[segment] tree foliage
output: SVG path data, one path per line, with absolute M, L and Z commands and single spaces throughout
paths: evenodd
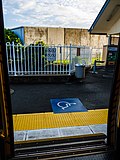
M 14 44 L 18 44 L 18 43 L 22 44 L 22 43 L 20 39 L 14 32 L 9 29 L 4 29 L 5 37 L 5 42 L 10 42 L 11 44 L 14 40 Z
M 45 47 L 46 46 L 47 46 L 43 40 L 40 40 L 36 42 L 35 45 L 40 45 Z

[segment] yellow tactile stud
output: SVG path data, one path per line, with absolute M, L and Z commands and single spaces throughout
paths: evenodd
M 94 124 L 105 124 L 107 123 L 108 109 L 100 109 L 98 110 L 90 110 L 87 112 L 79 112 L 69 113 L 55 114 L 51 112 L 47 113 L 23 114 L 13 115 L 14 132 L 15 131 L 26 130 L 30 130 L 41 129 L 66 127 L 91 125 Z

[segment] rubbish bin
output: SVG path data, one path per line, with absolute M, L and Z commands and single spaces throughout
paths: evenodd
M 81 64 L 76 64 L 75 67 L 75 77 L 78 78 L 85 78 L 85 65 Z

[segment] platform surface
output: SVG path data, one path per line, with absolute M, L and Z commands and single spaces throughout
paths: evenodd
M 13 114 L 22 114 L 52 112 L 53 112 L 52 107 L 50 101 L 50 99 L 54 99 L 73 98 L 78 98 L 86 109 L 89 110 L 104 109 L 108 108 L 111 88 L 113 78 L 107 77 L 103 77 L 103 75 L 99 74 L 100 73 L 96 74 L 88 73 L 83 81 L 84 82 L 76 81 L 71 81 L 68 83 L 60 83 L 36 84 L 11 84 L 10 86 L 14 91 L 15 92 L 11 95 L 12 105 L 12 110 Z
M 24 140 L 31 139 L 31 135 L 36 139 L 37 137 L 42 138 L 47 137 L 60 136 L 81 134 L 94 133 L 93 128 L 94 128 L 96 132 L 105 132 L 106 134 L 106 130 L 108 111 L 110 94 L 112 82 L 112 78 L 108 76 L 102 76 L 106 73 L 100 74 L 96 74 L 88 73 L 85 78 L 83 82 L 79 81 L 71 81 L 68 83 L 52 84 L 10 84 L 10 88 L 14 90 L 14 94 L 11 94 L 12 106 L 13 118 L 14 128 L 15 140 L 26 139 Z M 59 99 L 66 98 L 79 98 L 88 111 L 86 112 L 75 112 L 58 114 L 54 114 L 50 103 L 50 99 L 54 99 L 55 98 Z M 91 130 L 91 126 L 93 127 Z
M 67 113 L 61 114 L 47 113 L 25 114 L 21 114 L 13 115 L 14 131 L 27 130 L 45 129 L 50 128 L 55 128 L 68 127 L 79 126 L 83 126 L 99 124 L 103 124 L 107 123 L 107 119 L 108 111 L 107 109 L 102 109 L 98 110 L 90 110 L 87 112 L 83 112 Z

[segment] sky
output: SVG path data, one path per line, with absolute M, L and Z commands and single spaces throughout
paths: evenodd
M 80 28 L 89 29 L 99 12 L 106 0 L 29 0 L 3 0 L 3 4 L 4 24 L 5 28 L 13 28 L 22 26 L 51 27 L 72 28 Z

